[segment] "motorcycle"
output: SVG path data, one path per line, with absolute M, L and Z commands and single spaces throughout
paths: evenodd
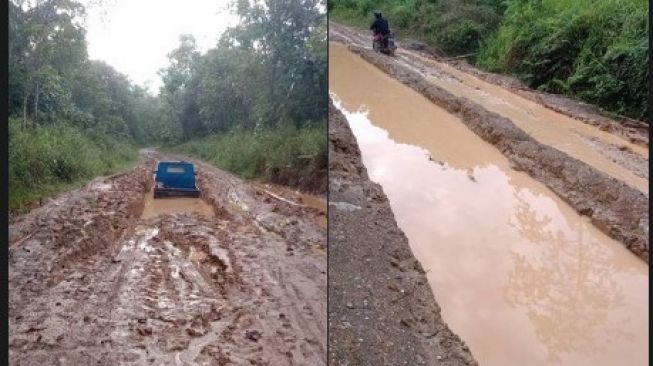
M 373 43 L 373 49 L 377 52 L 379 52 L 390 56 L 394 56 L 395 51 L 397 48 L 394 41 L 394 34 L 390 33 L 384 36 L 382 34 L 378 33 L 374 34 Z

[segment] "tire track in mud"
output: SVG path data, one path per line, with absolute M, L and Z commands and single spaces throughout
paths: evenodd
M 326 364 L 326 231 L 314 222 L 315 212 L 275 200 L 266 202 L 256 190 L 237 178 L 204 164 L 199 176 L 205 198 L 215 207 L 216 219 L 210 219 L 194 214 L 176 214 L 140 219 L 144 195 L 149 189 L 155 154 L 146 151 L 144 164 L 124 174 L 95 180 L 80 190 L 67 193 L 31 213 L 15 218 L 10 226 L 15 244 L 10 249 L 9 310 L 10 362 L 17 365 L 70 364 L 128 365 L 132 364 L 199 365 L 251 364 L 264 365 Z M 284 273 L 285 282 L 275 279 L 274 272 Z M 322 251 L 314 251 L 315 244 L 321 244 Z
M 445 90 L 458 98 L 469 98 L 469 102 L 476 104 L 490 112 L 496 113 L 508 119 L 539 143 L 553 147 L 583 162 L 600 171 L 648 194 L 648 178 L 641 173 L 648 170 L 648 149 L 632 143 L 622 137 L 582 123 L 563 114 L 551 111 L 544 106 L 496 85 L 481 80 L 458 70 L 445 63 L 432 60 L 404 50 L 397 58 L 399 65 L 424 77 L 428 82 Z M 587 139 L 593 140 L 599 143 L 587 144 Z
M 392 77 L 415 90 L 434 103 L 460 118 L 466 126 L 486 141 L 498 148 L 514 165 L 514 169 L 524 171 L 547 186 L 581 214 L 589 217 L 592 223 L 611 237 L 619 241 L 634 253 L 648 263 L 648 196 L 636 189 L 550 146 L 540 143 L 516 126 L 511 120 L 489 111 L 463 97 L 457 97 L 445 90 L 427 81 L 421 74 L 399 64 L 393 59 L 375 52 L 367 48 L 349 44 L 357 36 L 336 31 L 336 35 L 329 40 L 347 44 L 350 50 Z

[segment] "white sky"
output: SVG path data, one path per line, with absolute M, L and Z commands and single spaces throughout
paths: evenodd
M 88 5 L 86 26 L 89 58 L 105 61 L 120 72 L 126 74 L 134 82 L 149 89 L 154 95 L 163 83 L 157 74 L 158 70 L 167 66 L 167 54 L 178 46 L 179 36 L 183 34 L 192 34 L 196 39 L 198 47 L 202 52 L 216 45 L 219 37 L 229 26 L 237 24 L 237 17 L 232 14 L 229 8 L 230 0 L 108 0 L 101 6 Z

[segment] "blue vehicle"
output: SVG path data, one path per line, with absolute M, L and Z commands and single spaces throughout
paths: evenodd
M 196 184 L 196 172 L 192 163 L 180 161 L 162 161 L 157 164 L 154 181 L 154 198 L 166 196 L 179 196 L 200 197 L 200 192 Z

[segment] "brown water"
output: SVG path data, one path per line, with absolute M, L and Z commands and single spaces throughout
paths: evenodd
M 464 126 L 461 121 L 339 46 L 329 45 L 330 89 L 346 116 L 361 148 L 363 160 L 371 179 L 381 184 L 402 230 L 406 233 L 413 251 L 424 267 L 445 321 L 466 342 L 481 365 L 648 365 L 648 266 L 618 243 L 606 236 L 544 186 L 523 173 L 512 171 L 506 158 Z
M 605 143 L 621 146 L 626 146 L 636 153 L 648 159 L 648 148 L 634 144 L 620 137 L 552 110 L 518 95 L 508 90 L 461 71 L 445 63 L 427 59 L 413 52 L 402 50 L 402 54 L 408 54 L 422 61 L 422 65 L 431 66 L 425 70 L 429 81 L 449 91 L 457 96 L 467 98 L 491 111 L 495 112 L 512 120 L 516 125 L 542 143 L 552 146 L 646 193 L 648 192 L 648 180 L 637 175 L 626 168 L 614 162 L 592 146 L 583 136 L 596 138 Z M 406 66 L 415 65 L 408 57 L 400 56 L 399 60 Z
M 167 197 L 155 199 L 153 197 L 153 192 L 151 189 L 145 196 L 144 208 L 141 217 L 144 219 L 166 214 L 185 213 L 195 213 L 209 217 L 214 217 L 214 212 L 211 206 L 201 198 L 181 197 Z

